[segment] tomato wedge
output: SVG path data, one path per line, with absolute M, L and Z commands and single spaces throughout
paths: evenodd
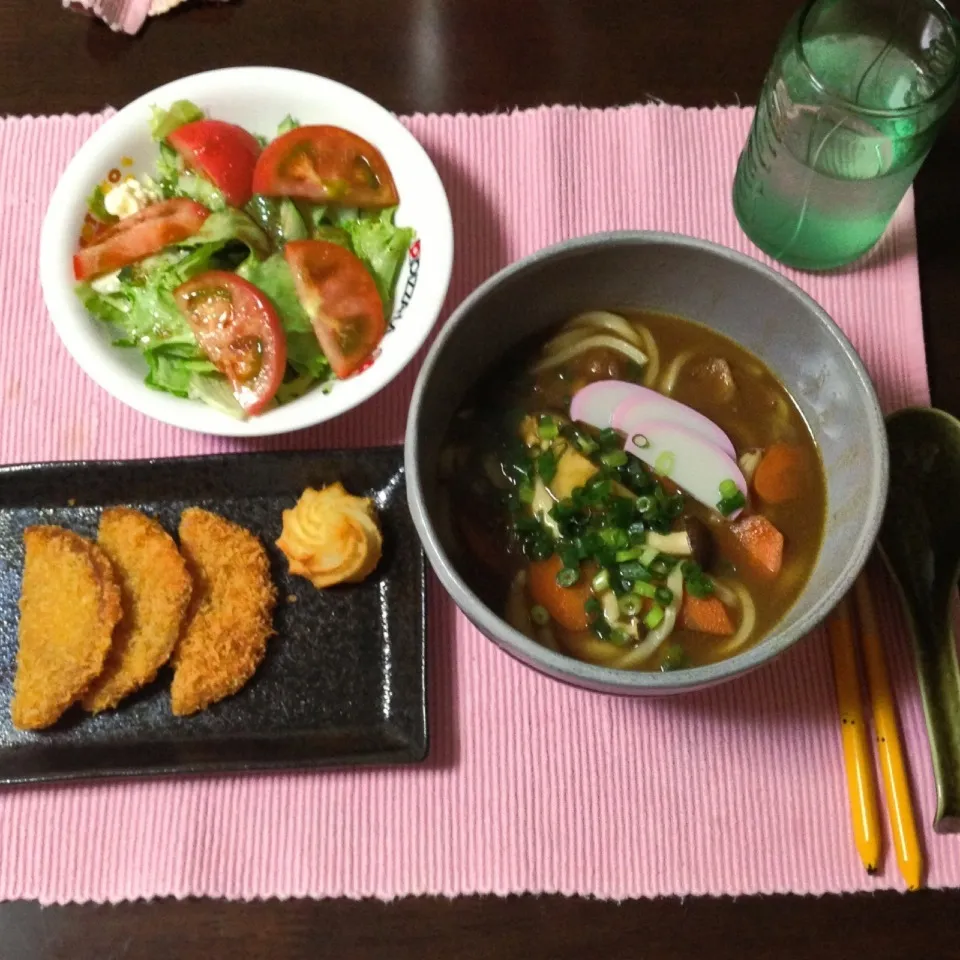
M 338 378 L 344 379 L 361 368 L 382 340 L 386 329 L 383 306 L 375 282 L 362 262 L 350 251 L 335 243 L 317 240 L 287 242 L 284 253 L 293 274 L 301 304 L 310 318 L 318 341 Z
M 153 204 L 97 234 L 93 241 L 74 254 L 73 263 L 75 278 L 81 281 L 122 268 L 158 252 L 165 246 L 180 242 L 195 234 L 209 215 L 209 211 L 200 204 L 188 199 L 178 198 Z
M 260 151 L 260 144 L 249 132 L 236 125 L 221 121 L 204 119 L 188 123 L 176 129 L 165 139 L 182 156 L 189 166 L 209 179 L 223 194 L 229 205 L 243 207 L 252 197 L 252 177 Z
M 272 400 L 281 384 L 286 364 L 286 339 L 277 313 L 268 299 L 256 286 L 230 272 L 213 270 L 199 275 L 179 286 L 173 294 L 177 305 L 192 329 L 202 350 L 218 370 L 228 379 L 241 406 L 249 414 L 259 414 Z
M 381 208 L 397 205 L 399 198 L 391 172 L 381 153 L 370 143 L 349 131 L 333 126 L 304 126 L 292 130 L 270 143 L 259 157 L 253 176 L 253 193 L 269 196 L 288 196 L 358 208 Z

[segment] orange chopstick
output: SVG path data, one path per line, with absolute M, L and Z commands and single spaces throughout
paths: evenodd
M 859 625 L 859 632 L 870 693 L 874 727 L 892 836 L 899 868 L 909 889 L 916 890 L 923 884 L 924 860 L 919 838 L 908 776 L 903 754 L 895 700 L 890 682 L 886 660 L 879 633 L 876 615 L 871 597 L 868 576 L 865 570 L 857 580 L 854 589 Z
M 871 875 L 877 871 L 881 852 L 881 839 L 875 778 L 867 726 L 863 712 L 851 613 L 849 602 L 845 596 L 828 618 L 827 626 L 831 647 L 838 708 L 841 721 L 841 730 L 852 826 L 856 848 L 867 872 Z

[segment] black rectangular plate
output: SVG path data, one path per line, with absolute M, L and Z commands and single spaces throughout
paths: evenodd
M 425 666 L 425 559 L 407 508 L 401 448 L 387 448 L 329 452 L 257 453 L 140 461 L 40 464 L 0 467 L 0 784 L 84 778 L 208 773 L 420 761 L 427 753 Z M 47 731 L 23 732 L 12 727 L 9 709 L 15 670 L 19 597 L 23 562 L 22 532 L 31 524 L 59 524 L 94 539 L 103 506 L 130 505 L 156 518 L 175 536 L 182 509 L 196 505 L 223 515 L 257 533 L 268 550 L 280 599 L 265 659 L 252 680 L 241 692 L 190 717 L 174 717 L 169 706 L 169 671 L 114 710 L 91 717 L 75 706 Z M 384 555 L 375 573 L 363 583 L 318 591 L 307 580 L 288 574 L 286 560 L 274 544 L 281 531 L 281 510 L 292 506 L 305 487 L 325 485 L 339 479 L 351 493 L 374 497 L 384 530 Z

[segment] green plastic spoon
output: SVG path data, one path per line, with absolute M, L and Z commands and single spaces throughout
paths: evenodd
M 926 408 L 907 408 L 890 415 L 886 420 L 890 449 L 890 489 L 879 541 L 882 554 L 899 585 L 911 630 L 936 784 L 937 800 L 934 828 L 939 833 L 960 833 L 960 671 L 951 620 L 952 603 L 960 570 L 960 421 L 942 411 Z

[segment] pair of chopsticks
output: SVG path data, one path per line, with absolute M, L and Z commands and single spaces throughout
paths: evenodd
M 858 579 L 852 592 L 853 604 L 848 594 L 831 614 L 827 624 L 831 646 L 854 836 L 857 849 L 868 873 L 877 872 L 881 855 L 881 835 L 873 760 L 862 705 L 852 605 L 856 607 L 860 642 L 867 678 L 876 740 L 892 837 L 899 869 L 909 889 L 916 890 L 922 885 L 924 864 L 901 742 L 897 713 L 867 576 L 865 570 Z

